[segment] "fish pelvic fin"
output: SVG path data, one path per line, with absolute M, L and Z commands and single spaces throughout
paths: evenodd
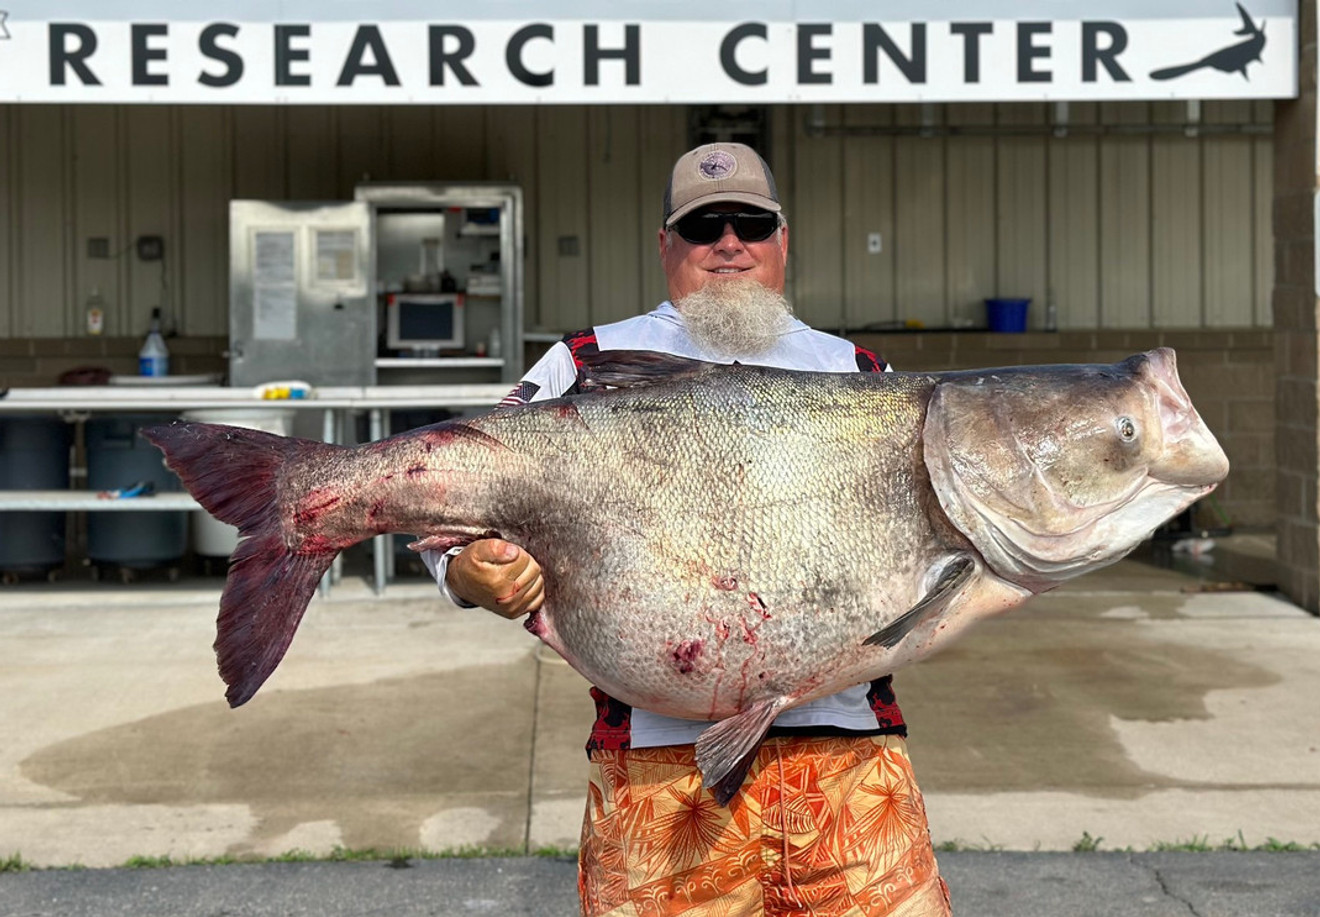
M 696 760 L 703 777 L 703 785 L 710 789 L 716 801 L 721 805 L 727 805 L 740 788 L 755 759 L 756 753 L 775 718 L 788 704 L 788 699 L 781 696 L 757 702 L 747 709 L 714 724 L 703 731 L 695 743 Z
M 277 489 L 282 466 L 309 453 L 333 451 L 340 447 L 231 426 L 196 423 L 176 423 L 143 429 L 140 434 L 163 451 L 168 465 L 202 506 L 216 518 L 239 528 L 240 541 L 232 556 L 218 616 L 215 648 L 221 677 L 228 687 L 226 696 L 232 708 L 248 701 L 276 668 L 288 648 L 318 582 L 343 546 L 312 538 L 291 544 L 279 516 Z
M 612 350 L 579 354 L 579 386 L 581 391 L 594 391 L 609 387 L 624 388 L 674 381 L 701 375 L 719 364 L 672 355 L 646 351 Z
M 865 640 L 862 645 L 894 648 L 918 625 L 946 609 L 950 601 L 969 583 L 976 572 L 976 562 L 970 554 L 962 552 L 950 558 L 945 564 L 934 586 L 909 610 L 897 619 Z

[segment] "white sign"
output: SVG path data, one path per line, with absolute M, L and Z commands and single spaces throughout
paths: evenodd
M 0 0 L 0 102 L 399 104 L 853 102 L 1278 98 L 1297 95 L 1297 0 L 1161 0 L 950 2 L 905 5 L 930 14 L 901 17 L 896 4 L 822 3 L 589 2 L 553 5 L 526 0 L 476 5 L 408 0 L 324 3 L 223 0 L 204 5 L 205 19 L 187 18 L 186 5 L 149 0 Z

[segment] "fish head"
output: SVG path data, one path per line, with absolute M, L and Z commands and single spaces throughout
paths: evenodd
M 1124 557 L 1159 526 L 1211 491 L 1225 478 L 1230 467 L 1225 453 L 1194 408 L 1179 379 L 1173 350 L 1164 347 L 1112 365 L 1035 367 L 948 374 L 934 388 L 923 430 L 924 459 L 940 504 L 950 521 L 970 540 L 996 574 L 1037 593 Z

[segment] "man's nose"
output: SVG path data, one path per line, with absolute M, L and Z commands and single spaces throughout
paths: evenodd
M 714 245 L 717 250 L 729 250 L 738 251 L 744 249 L 744 244 L 737 234 L 733 226 L 732 219 L 726 219 L 723 224 L 723 230 L 720 237 Z

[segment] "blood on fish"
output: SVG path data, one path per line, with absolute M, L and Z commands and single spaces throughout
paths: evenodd
M 721 644 L 727 640 L 731 632 L 731 628 L 726 620 L 712 618 L 707 614 L 704 619 L 713 626 L 716 634 Z
M 755 612 L 760 615 L 763 620 L 768 620 L 771 616 L 765 603 L 755 591 L 748 594 L 748 606 Z
M 703 649 L 703 642 L 699 640 L 682 641 L 670 654 L 673 666 L 681 674 L 688 674 L 696 668 L 696 661 L 701 656 Z
M 750 627 L 745 620 L 740 620 L 743 632 L 742 639 L 744 643 L 754 646 L 758 641 L 756 634 L 757 628 Z
M 409 468 L 406 473 L 410 477 L 414 477 L 418 475 L 423 474 L 427 471 L 427 467 L 423 464 L 418 464 Z
M 542 617 L 540 609 L 527 615 L 524 624 L 525 629 L 537 637 L 544 639 L 548 631 L 547 627 Z
M 323 535 L 308 535 L 298 546 L 295 553 L 302 555 L 311 555 L 329 553 L 337 553 L 344 546 Z
M 296 523 L 301 526 L 310 526 L 315 524 L 322 515 L 342 502 L 342 496 L 323 490 L 315 490 L 308 494 L 299 509 L 295 511 L 294 518 Z

